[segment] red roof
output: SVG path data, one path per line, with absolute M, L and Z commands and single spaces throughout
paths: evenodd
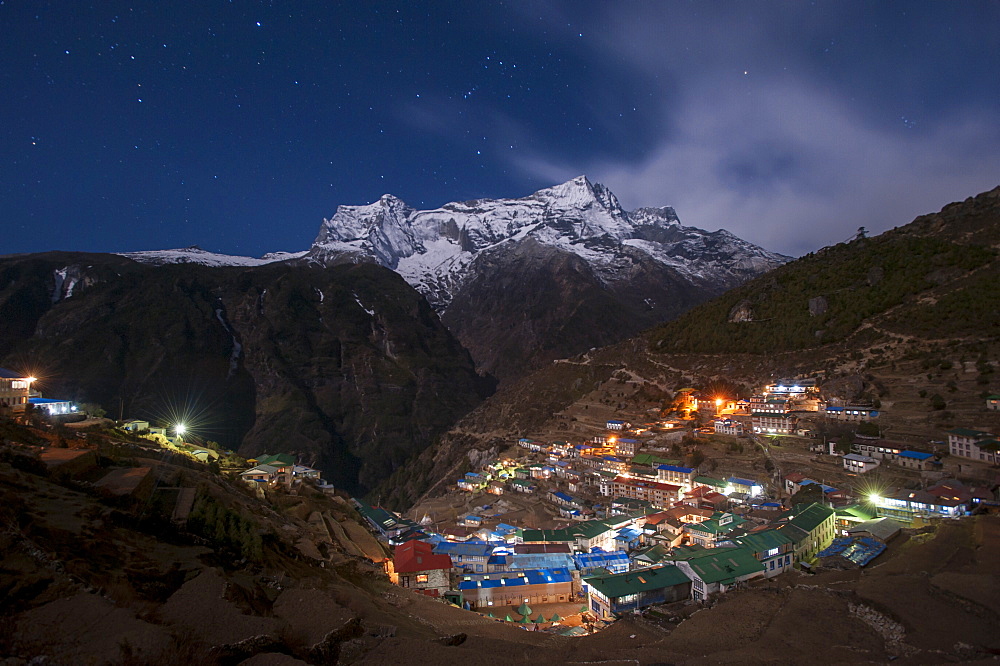
M 529 544 L 516 544 L 513 551 L 517 554 L 532 554 L 571 553 L 569 544 L 538 544 L 533 543 Z
M 409 573 L 434 570 L 451 569 L 453 564 L 450 556 L 443 554 L 433 554 L 431 544 L 416 540 L 411 540 L 395 548 L 393 559 L 393 568 L 396 573 Z
M 619 476 L 614 479 L 614 483 L 629 486 L 653 489 L 671 493 L 675 493 L 681 489 L 681 486 L 651 481 L 642 481 L 627 477 Z
M 647 525 L 651 525 L 655 526 L 667 520 L 670 516 L 668 512 L 664 511 L 656 514 L 648 515 L 645 518 L 645 522 Z

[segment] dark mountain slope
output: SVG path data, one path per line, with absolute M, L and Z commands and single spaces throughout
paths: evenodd
M 695 353 L 794 351 L 842 341 L 876 325 L 881 333 L 871 331 L 871 341 L 891 335 L 962 333 L 972 324 L 979 329 L 1000 326 L 1000 309 L 989 288 L 1000 276 L 996 247 L 1000 234 L 1000 188 L 946 207 L 939 213 L 922 216 L 912 223 L 875 237 L 832 246 L 808 255 L 749 282 L 653 331 L 651 337 L 654 351 Z
M 615 283 L 604 283 L 592 266 L 579 256 L 539 243 L 531 237 L 476 258 L 471 278 L 456 290 L 451 304 L 441 318 L 471 352 L 479 367 L 489 370 L 502 381 L 519 379 L 526 369 L 539 368 L 557 358 L 564 358 L 595 346 L 611 344 L 678 314 L 722 290 L 705 285 L 694 285 L 671 268 L 655 262 L 640 253 L 621 252 L 620 265 L 627 276 Z
M 0 341 L 1 363 L 36 373 L 46 394 L 106 405 L 110 412 L 171 422 L 185 420 L 194 433 L 251 454 L 286 450 L 325 470 L 333 482 L 359 492 L 371 487 L 475 405 L 491 388 L 475 372 L 469 355 L 446 330 L 423 298 L 392 272 L 374 265 L 339 266 L 323 269 L 276 264 L 253 268 L 213 268 L 189 265 L 146 267 L 116 256 L 55 253 L 0 260 L 0 312 L 10 323 Z

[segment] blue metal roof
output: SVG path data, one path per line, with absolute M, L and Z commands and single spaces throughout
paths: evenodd
M 494 549 L 494 545 L 480 542 L 474 543 L 463 543 L 441 542 L 434 547 L 434 554 L 446 554 L 456 556 L 474 556 L 485 557 L 491 555 Z
M 756 481 L 735 477 L 731 477 L 727 480 L 731 483 L 748 486 L 754 486 L 759 485 Z
M 561 500 L 569 502 L 574 500 L 573 498 L 567 494 L 562 492 L 554 492 L 553 496 Z
M 627 568 L 629 561 L 628 555 L 625 551 L 619 550 L 620 551 L 604 552 L 580 553 L 573 556 L 573 559 L 578 569 L 582 570 L 603 567 L 613 571 L 614 569 L 623 565 Z
M 573 565 L 572 557 L 567 553 L 524 553 L 512 555 L 509 561 L 510 569 L 519 570 L 550 569 L 566 568 Z
M 912 451 L 903 451 L 898 454 L 898 457 L 909 458 L 919 460 L 926 460 L 932 457 L 935 454 Z
M 877 539 L 866 537 L 855 538 L 845 537 L 835 538 L 832 544 L 818 554 L 819 558 L 835 555 L 839 555 L 863 567 L 880 554 L 886 549 L 886 545 Z
M 559 583 L 572 581 L 572 576 L 567 568 L 557 568 L 555 569 L 542 569 L 525 571 L 525 577 L 529 584 Z
M 815 484 L 820 486 L 824 493 L 834 492 L 838 489 L 835 488 L 810 479 L 804 479 L 800 485 L 805 486 L 811 484 Z
M 637 538 L 641 535 L 641 531 L 637 529 L 629 527 L 627 527 L 620 530 L 617 534 L 616 539 L 620 538 L 630 540 Z
M 458 589 L 463 590 L 483 588 L 517 587 L 527 585 L 539 584 L 562 583 L 572 581 L 572 576 L 567 568 L 547 569 L 525 571 L 523 576 L 519 576 L 507 578 L 497 578 L 463 581 L 458 584 Z
M 656 467 L 659 470 L 672 471 L 687 474 L 692 472 L 694 468 L 689 468 L 685 467 L 670 465 L 660 465 Z

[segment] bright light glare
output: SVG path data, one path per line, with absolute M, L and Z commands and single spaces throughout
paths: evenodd
M 184 433 L 186 428 L 185 428 L 184 424 L 177 424 L 176 427 L 176 432 L 178 436 L 182 436 Z
M 881 501 L 881 497 L 877 494 L 873 493 L 868 495 L 868 499 L 870 503 L 875 504 L 879 504 Z

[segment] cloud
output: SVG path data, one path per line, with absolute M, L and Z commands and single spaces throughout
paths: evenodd
M 626 207 L 673 205 L 684 224 L 710 229 L 723 228 L 773 250 L 796 256 L 851 237 L 861 225 L 875 233 L 910 222 L 915 217 L 1000 184 L 1000 127 L 992 105 L 973 92 L 944 104 L 924 104 L 917 125 L 897 115 L 899 100 L 865 76 L 871 68 L 880 67 L 874 52 L 850 54 L 853 60 L 827 76 L 818 73 L 814 51 L 823 31 L 813 25 L 795 35 L 789 18 L 741 15 L 730 21 L 717 14 L 689 17 L 688 34 L 674 30 L 675 41 L 657 33 L 655 21 L 636 22 L 635 16 L 616 15 L 598 48 L 647 74 L 653 95 L 670 96 L 657 131 L 649 136 L 650 148 L 642 159 L 601 156 L 569 161 L 557 153 L 536 152 L 511 155 L 512 164 L 527 175 L 557 183 L 582 172 L 611 188 Z M 912 65 L 913 70 L 928 69 L 925 87 L 948 72 L 934 71 L 933 54 L 922 53 Z M 745 70 L 732 66 L 741 60 L 754 63 Z M 630 33 L 631 39 L 612 37 Z

